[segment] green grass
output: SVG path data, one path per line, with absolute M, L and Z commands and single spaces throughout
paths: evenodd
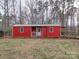
M 41 40 L 35 39 L 36 40 L 32 39 L 34 40 L 30 39 L 23 39 L 25 40 L 21 39 L 16 39 L 18 40 L 14 39 L 15 40 L 11 39 L 9 40 L 0 40 L 0 59 L 79 59 L 79 45 L 78 47 L 79 43 L 79 40 L 43 40 L 39 39 Z

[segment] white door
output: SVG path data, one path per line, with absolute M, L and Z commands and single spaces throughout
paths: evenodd
M 36 37 L 41 37 L 41 27 L 36 27 Z

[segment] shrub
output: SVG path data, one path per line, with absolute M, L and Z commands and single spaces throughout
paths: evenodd
M 0 31 L 0 37 L 4 36 L 3 35 L 3 31 Z

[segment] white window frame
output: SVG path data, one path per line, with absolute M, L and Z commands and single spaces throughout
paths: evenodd
M 49 32 L 54 32 L 54 27 L 49 27 Z
M 24 27 L 20 27 L 19 31 L 21 32 L 19 33 L 24 33 Z

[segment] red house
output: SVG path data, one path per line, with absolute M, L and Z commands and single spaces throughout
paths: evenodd
M 36 37 L 43 38 L 59 38 L 61 34 L 60 30 L 61 28 L 62 27 L 58 24 L 54 25 L 49 24 L 37 25 L 24 25 L 20 24 L 22 25 L 18 24 L 20 25 L 13 25 L 13 29 L 12 32 L 13 38 L 19 38 L 17 37 L 28 38 L 38 38 Z

